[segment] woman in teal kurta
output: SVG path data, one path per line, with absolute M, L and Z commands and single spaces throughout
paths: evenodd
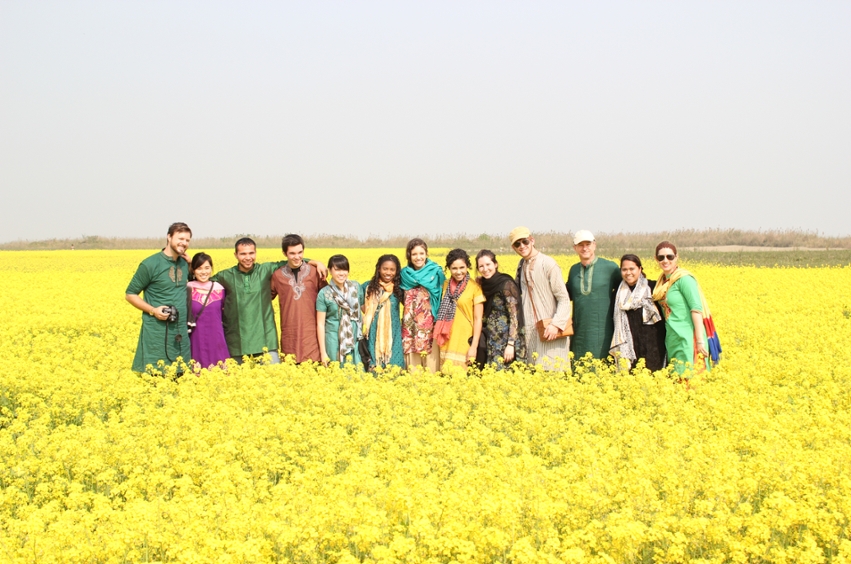
M 362 289 L 364 293 L 364 328 L 372 361 L 370 369 L 378 367 L 384 368 L 393 365 L 405 368 L 405 358 L 402 340 L 400 308 L 404 300 L 404 292 L 401 288 L 401 263 L 396 255 L 389 254 L 379 257 L 373 279 L 363 283 Z
M 343 255 L 334 255 L 329 260 L 328 265 L 332 280 L 329 285 L 320 290 L 316 301 L 317 321 L 317 330 L 322 361 L 326 365 L 331 361 L 345 362 L 348 356 L 353 364 L 359 365 L 361 361 L 356 342 L 360 339 L 362 318 L 361 309 L 364 300 L 363 289 L 357 282 L 348 280 L 349 262 Z
M 704 313 L 704 305 L 699 285 L 692 274 L 678 266 L 678 258 L 676 248 L 673 244 L 666 241 L 657 245 L 656 258 L 663 273 L 658 281 L 652 297 L 661 304 L 665 319 L 667 356 L 677 372 L 682 373 L 689 367 L 694 367 L 696 372 L 710 369 L 709 346 L 703 323 Z

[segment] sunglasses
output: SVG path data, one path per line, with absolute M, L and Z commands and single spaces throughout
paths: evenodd
M 513 248 L 517 249 L 521 246 L 529 246 L 531 241 L 527 238 L 522 238 L 524 239 L 519 239 L 512 244 Z
M 668 261 L 672 261 L 676 259 L 676 255 L 670 254 L 666 254 L 668 255 L 659 254 L 661 255 L 657 255 L 656 259 L 660 262 L 667 259 Z

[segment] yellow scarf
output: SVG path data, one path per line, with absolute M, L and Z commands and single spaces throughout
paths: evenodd
M 673 284 L 675 282 L 684 276 L 688 276 L 692 274 L 684 268 L 677 268 L 669 278 L 663 273 L 658 280 L 652 295 L 652 299 L 655 301 L 663 301 L 666 297 L 668 291 Z
M 690 276 L 695 277 L 688 270 L 678 267 L 669 278 L 663 273 L 658 280 L 652 296 L 652 300 L 663 303 L 663 309 L 666 318 L 671 314 L 666 302 L 666 295 L 672 285 L 678 280 L 686 276 Z M 702 314 L 704 318 L 709 318 L 710 314 L 707 302 L 698 282 L 697 288 L 700 296 L 702 307 Z
M 363 330 L 366 338 L 368 338 L 373 320 L 378 313 L 376 326 L 375 345 L 375 365 L 385 365 L 389 362 L 392 355 L 392 347 L 393 341 L 391 308 L 385 303 L 393 293 L 394 286 L 392 282 L 386 283 L 378 281 L 383 291 L 382 295 L 369 295 L 366 305 Z

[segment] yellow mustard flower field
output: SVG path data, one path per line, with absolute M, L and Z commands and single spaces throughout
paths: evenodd
M 851 562 L 851 268 L 756 268 L 684 263 L 699 279 L 710 304 L 725 352 L 721 366 L 684 384 L 664 372 L 615 373 L 607 365 L 577 363 L 573 373 L 550 373 L 531 368 L 438 376 L 391 371 L 372 377 L 349 367 L 236 365 L 175 379 L 135 375 L 130 369 L 142 314 L 124 301 L 124 291 L 139 262 L 153 251 L 0 252 L 0 316 L 0 562 L 53 563 L 200 562 L 553 562 L 629 563 L 636 562 Z M 381 249 L 347 251 L 354 280 L 369 279 Z M 217 269 L 235 265 L 232 250 L 212 251 Z M 307 255 L 325 262 L 334 251 L 307 249 Z M 259 260 L 280 260 L 280 250 L 260 250 Z M 513 274 L 517 258 L 502 256 L 502 270 Z M 565 272 L 574 257 L 559 257 Z M 439 263 L 446 249 L 431 253 Z

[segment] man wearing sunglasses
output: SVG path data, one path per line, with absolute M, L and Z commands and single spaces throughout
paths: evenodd
M 527 357 L 530 363 L 541 365 L 548 369 L 569 369 L 569 337 L 559 337 L 559 333 L 568 325 L 570 318 L 570 304 L 560 268 L 554 259 L 538 251 L 534 245 L 534 238 L 527 227 L 516 227 L 508 236 L 513 249 L 521 258 L 517 271 L 517 283 L 521 290 L 525 333 L 527 348 Z M 543 321 L 543 335 L 540 335 L 537 327 L 538 321 Z
M 580 259 L 569 271 L 566 287 L 573 304 L 574 336 L 571 340 L 571 350 L 576 361 L 589 353 L 595 358 L 604 359 L 608 356 L 614 331 L 614 323 L 613 319 L 615 296 L 622 279 L 620 269 L 616 263 L 596 256 L 596 242 L 593 234 L 586 230 L 579 230 L 573 237 L 574 248 Z

